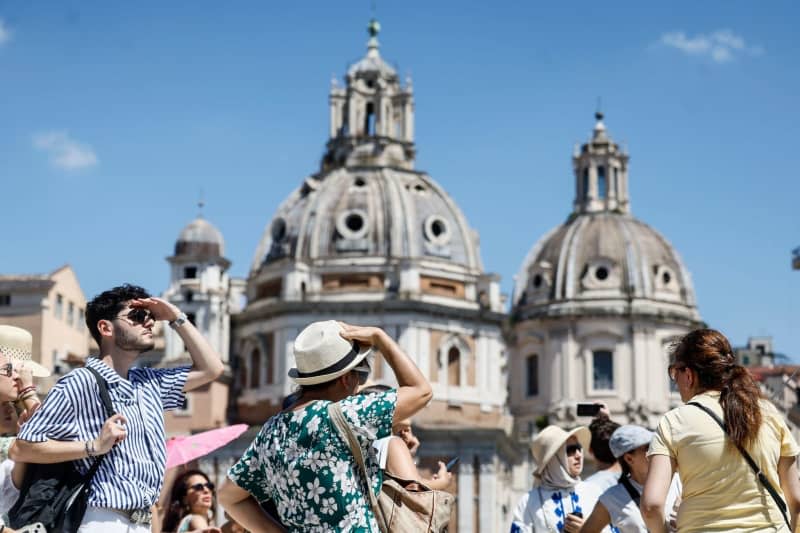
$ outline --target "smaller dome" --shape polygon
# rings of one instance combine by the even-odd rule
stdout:
[[[187,225],[180,233],[175,245],[175,256],[184,255],[218,257],[224,256],[224,240],[222,234],[213,224],[202,218],[198,217]]]
[[[387,63],[380,57],[377,36],[380,30],[380,24],[374,19],[370,21],[368,29],[370,36],[368,43],[368,51],[366,56],[352,65],[348,70],[347,74],[348,78],[360,77],[361,76],[370,77],[375,76],[390,79],[396,79],[397,75],[396,70]]]

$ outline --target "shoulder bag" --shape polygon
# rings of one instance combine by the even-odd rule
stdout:
[[[367,494],[372,509],[382,533],[395,532],[418,532],[441,533],[446,532],[455,500],[454,496],[446,491],[434,490],[417,481],[397,478],[385,472],[380,494],[377,498],[372,489],[361,448],[356,437],[342,413],[340,404],[334,402],[328,405],[329,416],[340,437],[347,443],[360,471],[367,483]]]
[[[86,511],[91,481],[103,460],[104,455],[97,457],[86,475],[81,475],[75,467],[73,461],[50,464],[40,464],[28,463],[19,498],[9,513],[10,526],[15,529],[34,523],[39,522],[50,532],[76,533]],[[98,385],[102,402],[108,418],[115,415],[105,379],[94,369],[86,367],[93,375]]]
[[[780,496],[750,455],[744,448],[734,443],[745,460],[756,475],[759,481],[764,487],[770,495],[780,511],[786,523],[787,527],[791,530],[790,521],[787,512],[787,505]],[[706,412],[722,429],[726,436],[729,436],[728,432],[722,419],[707,407],[697,402],[688,402],[688,405],[692,405]]]

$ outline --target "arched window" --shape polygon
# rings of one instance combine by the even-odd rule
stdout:
[[[375,135],[375,124],[376,120],[374,104],[371,102],[367,103],[364,129],[366,135],[370,136]]]
[[[261,351],[256,348],[251,352],[250,359],[250,388],[257,388],[260,386],[261,362]]]
[[[447,358],[448,385],[460,386],[461,382],[460,378],[461,362],[461,352],[457,347],[453,346],[448,349]]]
[[[538,354],[530,354],[526,360],[526,396],[537,396],[539,392],[538,357]]]
[[[593,353],[593,388],[596,390],[614,390],[613,362],[613,353],[608,350],[595,350]]]

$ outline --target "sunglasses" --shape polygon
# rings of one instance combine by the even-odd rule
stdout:
[[[567,444],[566,448],[566,452],[567,456],[571,456],[578,452],[583,450],[582,445],[579,443],[576,443],[572,444]]]
[[[0,367],[0,376],[9,377],[13,376],[14,368],[12,363],[8,363]]]
[[[142,308],[136,308],[125,314],[113,318],[118,319],[126,319],[135,325],[143,325],[150,320],[156,321],[153,315],[148,309]]]
[[[215,487],[214,483],[210,482],[204,483],[198,483],[187,486],[187,490],[201,491],[205,488],[212,492],[214,491]]]

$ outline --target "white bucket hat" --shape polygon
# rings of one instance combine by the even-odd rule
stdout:
[[[538,475],[542,473],[550,460],[565,443],[571,437],[575,436],[585,451],[588,450],[591,440],[591,434],[588,428],[584,426],[580,426],[568,431],[554,425],[551,425],[544,428],[533,440],[531,444],[531,450],[536,466],[535,474]]]
[[[34,377],[46,377],[52,373],[43,366],[32,360],[32,347],[33,341],[31,333],[24,329],[7,325],[0,325],[0,351],[17,369],[22,368],[29,368]]]
[[[364,347],[343,338],[340,334],[343,330],[337,321],[330,320],[326,321],[315,322],[307,326],[296,338],[294,342],[294,355],[297,367],[289,370],[288,375],[297,383],[301,385],[312,385],[327,382],[347,373],[357,367],[373,350],[370,346]]]

